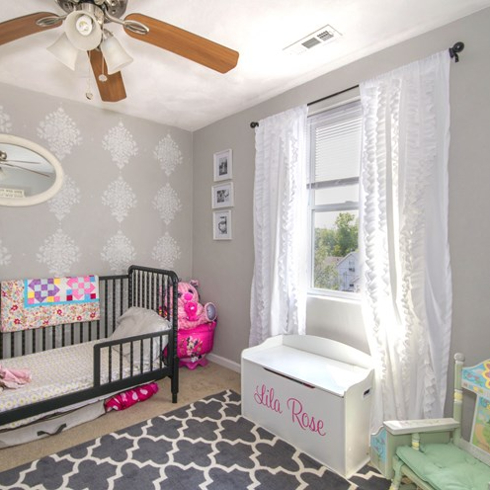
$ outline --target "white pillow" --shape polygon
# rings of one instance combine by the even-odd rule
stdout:
[[[171,328],[171,324],[159,315],[155,311],[139,307],[130,307],[117,321],[117,327],[110,337],[105,340],[119,340],[140,335],[167,330]],[[143,340],[143,362],[146,363],[150,362],[150,339]],[[141,341],[137,341],[133,343],[133,360],[135,364],[140,362],[140,357]],[[157,360],[161,353],[160,348],[160,337],[153,338],[153,361]],[[123,344],[123,355],[130,357],[131,349],[131,343]],[[162,352],[168,342],[168,335],[161,338],[161,346]],[[120,346],[114,346],[114,349],[118,351]]]

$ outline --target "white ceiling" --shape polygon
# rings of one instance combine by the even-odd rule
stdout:
[[[59,37],[62,28],[54,29],[0,46],[0,82],[97,106],[193,131],[229,115],[259,103],[316,77],[367,55],[463,17],[489,6],[489,0],[209,0],[129,0],[126,14],[137,12],[159,19],[234,49],[241,53],[237,67],[224,75],[170,53],[127,36],[121,26],[112,24],[111,29],[135,61],[122,71],[128,98],[118,103],[102,103],[98,97],[95,81],[90,82],[95,95],[91,101],[86,100],[88,63],[75,73],[60,63],[45,49]],[[0,22],[39,11],[63,12],[53,0],[1,0]],[[290,55],[283,52],[283,48],[329,24],[342,34],[334,41],[315,48],[302,55]]]

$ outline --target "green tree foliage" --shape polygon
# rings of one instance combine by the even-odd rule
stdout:
[[[339,214],[335,222],[335,226],[334,230],[336,241],[332,255],[338,257],[344,257],[348,254],[357,250],[358,248],[358,221],[353,214],[346,212]]]
[[[339,213],[333,228],[315,228],[315,252],[314,275],[314,287],[318,288],[335,290],[339,290],[339,279],[336,267],[339,258],[344,257],[351,252],[357,251],[358,247],[358,219],[352,214],[347,212]]]

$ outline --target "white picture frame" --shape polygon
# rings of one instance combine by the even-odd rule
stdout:
[[[228,149],[215,153],[214,154],[213,164],[214,180],[216,182],[221,181],[228,180],[232,179],[232,150]]]
[[[232,229],[231,214],[231,210],[225,210],[221,211],[213,211],[213,240],[232,240]]]
[[[233,185],[232,181],[227,183],[212,186],[212,207],[213,209],[229,207],[234,207],[234,194]]]

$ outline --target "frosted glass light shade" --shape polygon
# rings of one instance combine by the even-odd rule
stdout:
[[[76,49],[89,51],[98,47],[102,38],[102,30],[95,16],[91,12],[80,10],[69,13],[65,21],[65,32],[69,40]],[[92,21],[90,26],[89,18]]]
[[[59,37],[57,41],[47,48],[55,57],[65,65],[72,70],[75,70],[79,50],[74,47],[69,40],[65,33]]]
[[[101,50],[105,59],[107,67],[107,73],[110,75],[115,73],[119,71],[124,67],[131,63],[133,59],[124,49],[117,39],[112,36],[110,36],[102,42],[101,46]]]

